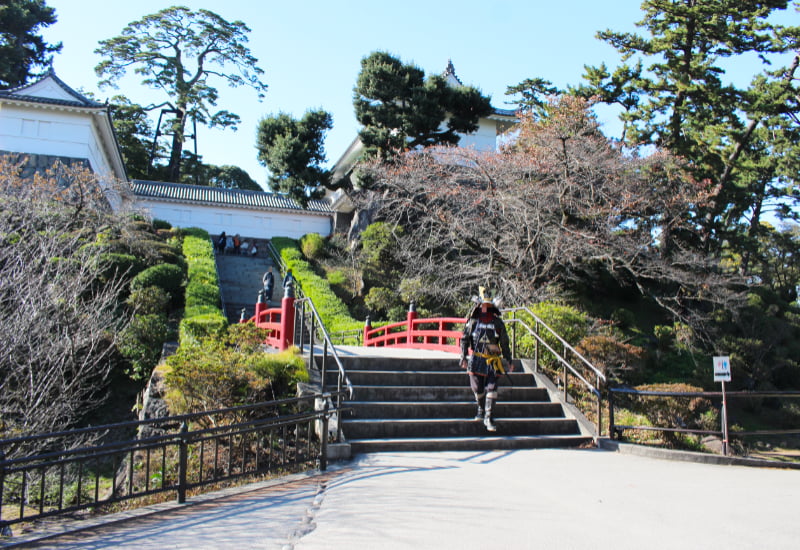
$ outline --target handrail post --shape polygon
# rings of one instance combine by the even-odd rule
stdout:
[[[293,344],[293,339],[295,324],[295,310],[294,305],[295,297],[293,285],[291,281],[286,285],[284,296],[281,303],[281,319],[280,324],[281,336],[281,340],[279,348],[281,351],[285,350]]]
[[[185,421],[181,425],[179,435],[179,461],[178,504],[184,504],[186,499],[187,481],[188,449],[188,439],[187,435],[188,431],[188,427]]]
[[[613,389],[610,383],[607,383],[607,387],[609,408],[609,438],[613,440],[616,436],[614,412],[614,406]]]
[[[602,437],[602,390],[600,384],[600,379],[599,375],[596,375],[595,380],[595,385],[597,389],[597,433],[598,437]]]
[[[315,345],[316,317],[312,315],[311,318],[311,328],[309,336],[309,349],[310,365],[314,364],[315,349]]]
[[[417,318],[416,307],[414,301],[411,301],[409,307],[407,315],[407,326],[406,343],[409,347],[414,343],[413,329],[413,320]]]
[[[263,290],[259,290],[257,301],[255,305],[255,311],[254,315],[255,321],[255,325],[258,326],[261,320],[261,316],[264,311],[268,308],[268,304],[266,303]]]
[[[517,324],[515,321],[512,325],[512,358],[517,358]],[[517,312],[515,309],[512,314],[512,320],[517,320]]]
[[[320,378],[321,382],[320,388],[324,394],[326,381],[325,382],[327,369],[326,365],[328,353],[328,340],[324,338],[323,347],[323,353],[321,359],[321,374]]]
[[[363,330],[362,343],[363,346],[368,347],[369,345],[369,333],[372,329],[370,316],[368,315],[366,318],[364,328]]]
[[[323,407],[322,426],[320,436],[320,470],[324,472],[327,468],[327,458],[328,447],[327,442],[328,438],[329,408],[328,402],[330,395],[323,392],[322,396],[324,404]]]
[[[539,365],[539,323],[537,319],[534,324],[534,330],[535,334],[534,343],[534,372],[540,372]]]
[[[337,380],[337,403],[336,407],[337,419],[337,434],[336,439],[337,443],[341,443],[342,439],[342,420],[341,399],[342,387],[343,375],[340,370]]]

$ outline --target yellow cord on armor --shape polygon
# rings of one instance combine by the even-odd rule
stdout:
[[[501,356],[481,353],[475,353],[473,355],[486,359],[488,365],[492,367],[494,370],[500,374],[505,374],[505,369],[504,369]]]

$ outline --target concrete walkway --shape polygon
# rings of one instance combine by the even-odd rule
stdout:
[[[669,461],[607,451],[546,449],[502,452],[388,453],[361,455],[349,462],[335,464],[324,474],[295,476],[278,485],[257,485],[215,498],[194,499],[188,506],[163,505],[159,512],[106,524],[25,547],[34,548],[216,549],[220,548],[309,550],[326,549],[516,549],[537,548],[560,549],[782,549],[797,548],[800,531],[795,508],[800,490],[800,471]]]

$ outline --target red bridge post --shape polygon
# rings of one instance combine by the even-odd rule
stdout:
[[[292,345],[293,341],[295,322],[295,310],[294,306],[295,296],[292,281],[289,281],[285,288],[285,292],[281,304],[281,314],[280,327],[281,340],[279,350],[284,350]]]
[[[364,346],[368,346],[369,340],[369,331],[372,329],[370,317],[366,316],[365,325],[363,330],[362,345]]]
[[[414,301],[410,302],[409,310],[407,314],[407,331],[406,342],[407,346],[411,347],[414,343],[413,336],[413,320],[417,318],[417,314],[416,309]]]

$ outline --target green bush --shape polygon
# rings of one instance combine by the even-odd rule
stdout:
[[[626,408],[646,416],[653,426],[661,428],[676,428],[706,430],[717,423],[718,417],[711,401],[704,397],[691,397],[633,396],[621,404]],[[686,393],[697,393],[702,392],[703,388],[680,383],[673,384],[653,384],[636,386],[635,390],[644,391]],[[662,437],[667,444],[673,446],[680,446],[681,442],[686,437],[674,432],[662,432]]]
[[[288,397],[294,393],[296,382],[308,380],[304,359],[293,349],[278,353],[264,353],[259,344],[266,336],[265,331],[255,328],[252,324],[234,325],[213,338],[204,338],[192,343],[182,344],[177,353],[167,359],[166,383],[169,389],[168,396],[171,410],[180,413],[197,412],[211,409],[228,407],[260,401]]]
[[[194,343],[205,337],[218,337],[224,333],[228,325],[227,320],[220,308],[221,300],[216,272],[213,248],[207,231],[197,228],[184,229],[183,252],[188,265],[187,272],[186,302],[184,316],[180,324],[179,331],[181,346]]]
[[[317,233],[310,233],[303,236],[300,241],[300,246],[304,256],[308,259],[311,260],[317,259],[321,254],[325,247],[325,242],[321,235]]]
[[[347,307],[336,295],[331,288],[329,282],[316,274],[309,263],[304,260],[295,240],[282,237],[276,237],[271,240],[273,245],[279,253],[287,268],[292,270],[294,277],[305,295],[312,300],[327,330],[332,333],[336,332],[363,328],[363,323],[354,319],[350,315]]]
[[[610,318],[621,328],[627,328],[635,326],[636,320],[635,314],[631,311],[627,309],[623,308],[618,308],[612,312]]]
[[[379,287],[374,287],[370,289],[365,298],[365,303],[370,310],[376,313],[383,314],[387,313],[389,309],[396,305],[397,295],[396,291],[387,288]]]
[[[532,312],[569,344],[575,346],[588,334],[589,324],[589,318],[585,313],[571,306],[552,302],[542,302],[529,307]],[[519,357],[533,357],[535,348],[535,339],[525,331],[519,331],[517,341],[518,353]],[[555,357],[549,352],[540,347],[540,364],[546,369],[552,369],[557,366]],[[540,326],[539,335],[556,351],[562,350],[562,344],[544,328]],[[530,327],[535,330],[536,322],[531,316],[524,312],[519,312],[517,317]]]
[[[166,313],[170,301],[170,297],[166,291],[161,288],[154,286],[140,288],[132,291],[125,303],[133,310],[135,314],[159,314]]]
[[[216,338],[221,337],[228,325],[227,319],[219,309],[213,312],[183,317],[180,324],[179,331],[179,335],[181,346],[208,337]]]
[[[153,369],[157,365],[160,358],[163,345],[168,337],[167,317],[163,314],[142,314],[133,316],[130,324],[119,336],[118,348],[120,352],[131,364],[131,370],[128,374],[135,380],[144,380],[148,379]]]
[[[144,270],[134,277],[130,284],[131,292],[151,286],[159,287],[168,293],[173,303],[176,303],[181,295],[182,286],[184,281],[184,272],[179,266],[172,264],[161,264],[150,267]]]
[[[168,222],[164,220],[160,219],[153,219],[152,221],[152,225],[155,230],[162,230],[166,229],[167,230],[172,229],[172,225]]]
[[[103,272],[101,276],[101,281],[108,281],[123,276],[131,279],[143,270],[144,266],[141,260],[132,254],[128,254],[109,252],[101,255],[100,259],[103,264]]]
[[[342,270],[335,270],[327,273],[327,279],[329,283],[333,286],[344,286],[348,284],[349,280],[346,273]]]
[[[199,281],[191,279],[187,286],[185,296],[186,303],[185,305],[186,309],[196,306],[212,305],[217,306],[220,302],[220,294],[218,285],[214,283]]]

